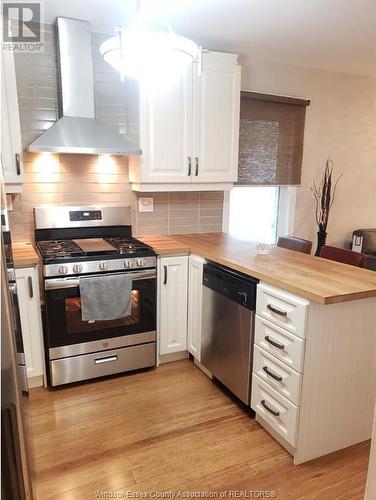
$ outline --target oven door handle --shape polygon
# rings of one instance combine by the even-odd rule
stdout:
[[[72,277],[73,278],[64,278],[46,279],[44,283],[45,290],[60,289],[71,288],[79,286],[80,278]],[[142,271],[133,272],[129,273],[131,276],[133,281],[143,280],[156,278],[156,270],[146,270]],[[85,277],[91,277],[94,275],[86,275]],[[120,274],[125,274],[124,272]],[[99,276],[103,276],[102,274]]]

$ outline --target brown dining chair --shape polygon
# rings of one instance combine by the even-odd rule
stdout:
[[[365,267],[367,255],[349,250],[332,246],[324,245],[320,252],[320,257],[358,267]]]
[[[296,237],[290,236],[280,236],[278,239],[277,246],[280,247],[300,252],[304,253],[309,254],[311,253],[312,243],[311,241]]]

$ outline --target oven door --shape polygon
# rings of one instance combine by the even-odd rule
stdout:
[[[100,340],[126,336],[148,332],[155,333],[156,327],[156,270],[139,270],[131,273],[133,279],[131,301],[131,314],[120,319],[101,321],[82,321],[81,302],[79,287],[79,278],[74,277],[50,279],[45,279],[46,321],[45,344],[51,355],[51,349],[63,346],[72,346]]]

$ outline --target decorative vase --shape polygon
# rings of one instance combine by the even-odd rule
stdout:
[[[327,232],[323,231],[318,231],[317,234],[317,248],[315,254],[315,256],[320,256],[321,248],[325,245],[327,237]]]

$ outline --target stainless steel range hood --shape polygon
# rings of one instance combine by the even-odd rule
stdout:
[[[58,64],[61,118],[28,146],[28,151],[35,152],[48,152],[94,154],[133,155],[140,155],[141,151],[138,146],[128,141],[95,119],[95,109],[92,50],[90,24],[86,21],[58,17],[57,24]]]

